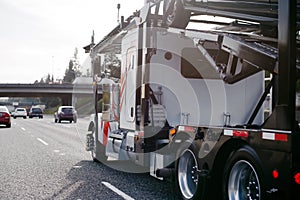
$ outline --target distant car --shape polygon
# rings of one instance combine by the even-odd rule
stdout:
[[[72,120],[75,124],[77,121],[77,113],[74,107],[72,106],[60,106],[57,111],[57,112],[54,113],[54,122],[57,123],[57,122],[61,123],[61,121],[70,121],[68,122],[72,123]]]
[[[28,117],[31,118],[37,117],[41,119],[42,117],[43,119],[43,112],[41,108],[37,107],[31,107],[28,114]]]
[[[9,111],[6,106],[0,106],[0,124],[2,124],[6,125],[7,128],[10,128],[11,126],[11,117]]]
[[[15,119],[19,117],[21,117],[25,119],[27,118],[27,112],[25,108],[16,108],[14,113],[13,118]]]

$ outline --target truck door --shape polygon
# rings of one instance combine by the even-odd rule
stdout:
[[[120,126],[123,128],[134,130],[135,128],[135,123],[136,105],[135,107],[136,101],[136,87],[137,65],[137,58],[136,53],[137,51],[135,46],[133,47],[127,48],[127,50],[125,54],[123,54],[122,75],[121,82],[120,103]]]
[[[127,63],[127,67],[126,90],[125,96],[126,114],[126,121],[131,122],[133,122],[135,118],[135,103],[136,97],[135,99],[136,89],[136,69],[135,64],[136,66],[135,57],[135,49],[133,48],[128,50],[127,57],[128,62]]]

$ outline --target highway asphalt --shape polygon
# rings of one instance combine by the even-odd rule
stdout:
[[[78,200],[93,199],[111,199],[115,200],[122,199],[130,200],[149,199],[178,199],[174,191],[174,188],[171,182],[158,180],[145,173],[141,174],[129,173],[118,171],[103,164],[99,163],[93,162],[89,153],[85,151],[85,131],[87,130],[88,118],[80,118],[76,124],[67,122],[63,123],[54,123],[53,116],[44,116],[44,119],[27,119],[12,119],[12,127],[8,128],[0,127],[0,199],[10,200],[43,199],[74,199]],[[119,161],[112,161],[117,166]]]

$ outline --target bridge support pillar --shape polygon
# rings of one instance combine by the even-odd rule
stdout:
[[[72,105],[72,95],[71,94],[69,95],[65,95],[61,96],[62,105]]]

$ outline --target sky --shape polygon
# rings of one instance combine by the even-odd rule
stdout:
[[[54,78],[62,78],[69,64],[70,59],[74,56],[75,48],[78,48],[78,57],[79,61],[84,68],[88,61],[87,59],[89,55],[84,53],[83,47],[90,43],[93,29],[95,33],[95,43],[97,43],[114,28],[118,25],[118,15],[117,4],[121,3],[120,15],[126,18],[131,15],[134,11],[139,10],[144,4],[144,0],[0,0],[0,42],[1,46],[0,51],[0,83],[33,83],[49,74],[54,75]]]

